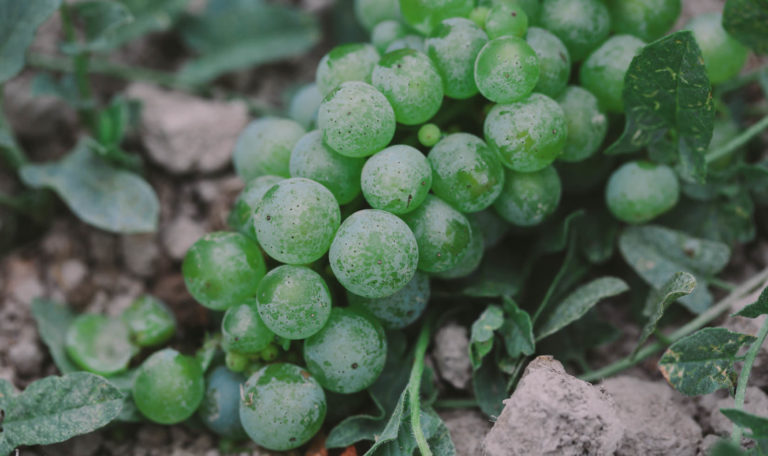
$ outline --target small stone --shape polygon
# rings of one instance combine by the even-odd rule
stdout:
[[[88,273],[87,267],[84,262],[78,259],[69,259],[59,264],[57,268],[54,269],[54,279],[59,287],[65,292],[69,292],[79,286],[86,277]]]
[[[161,256],[160,248],[157,243],[156,235],[151,233],[146,234],[123,235],[120,240],[122,254],[125,265],[130,272],[140,277],[152,277],[157,271]]]
[[[437,365],[441,377],[457,389],[466,389],[472,377],[472,368],[468,352],[469,341],[467,328],[454,322],[451,322],[440,328],[437,332],[434,338],[435,346],[434,344],[433,356]]]
[[[5,292],[7,296],[21,303],[31,303],[33,299],[43,296],[45,290],[42,282],[40,279],[38,265],[34,260],[22,258],[18,256],[12,256],[5,259],[7,275],[5,281]]]
[[[482,449],[483,439],[490,429],[492,424],[486,416],[479,412],[474,410],[452,410],[441,412],[440,415],[449,431],[453,442],[456,448],[456,456],[476,456],[482,454]]]
[[[112,266],[116,263],[117,251],[117,237],[113,234],[91,228],[88,232],[88,244],[90,257],[94,262],[100,266]]]
[[[8,351],[8,361],[10,365],[14,367],[19,374],[26,376],[30,376],[38,374],[44,357],[42,352],[37,343],[35,331],[25,331],[19,339],[15,341]]]
[[[162,241],[166,251],[174,260],[182,260],[188,250],[195,242],[206,234],[206,231],[202,224],[185,215],[181,215],[172,221],[165,229],[162,234]]]

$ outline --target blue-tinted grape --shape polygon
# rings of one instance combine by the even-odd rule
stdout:
[[[426,308],[430,295],[430,285],[428,276],[418,271],[411,281],[394,294],[381,298],[366,298],[347,292],[349,305],[362,307],[375,316],[386,329],[400,329],[409,325],[418,319]]]
[[[230,371],[226,367],[218,366],[206,377],[206,392],[198,413],[206,427],[222,437],[238,440],[245,438],[246,434],[241,425],[239,411],[241,385],[245,383],[246,379],[243,375]]]

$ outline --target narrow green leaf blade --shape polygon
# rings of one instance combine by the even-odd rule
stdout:
[[[694,276],[686,272],[676,272],[670,279],[659,291],[655,290],[651,290],[649,297],[650,306],[652,313],[644,326],[636,347],[632,354],[632,358],[645,342],[656,329],[658,323],[661,319],[668,306],[682,297],[690,294],[696,288],[696,280]],[[645,308],[649,308],[647,303]]]
[[[750,438],[757,439],[768,439],[768,418],[754,415],[738,409],[721,409],[720,411],[731,421],[736,425],[740,427],[749,429],[751,432]]]
[[[750,318],[756,318],[768,314],[768,286],[761,293],[756,302],[748,305],[738,312],[733,315],[735,316],[740,316]]]
[[[728,0],[725,5],[723,12],[723,26],[729,34],[746,46],[752,48],[756,53],[763,54],[768,53],[768,3],[764,0]]]
[[[109,423],[120,413],[123,402],[123,394],[104,378],[86,372],[78,372],[59,377],[48,377],[30,384],[25,391],[2,403],[5,413],[2,432],[0,432],[0,453],[7,453],[21,445],[43,445],[61,442],[81,434],[91,432]]]
[[[703,395],[711,393],[722,388],[732,388],[734,384],[734,364],[741,347],[754,341],[755,337],[738,333],[732,332],[724,328],[705,328],[679,340],[670,346],[659,361],[659,369],[670,384],[676,389],[686,395]]]
[[[578,288],[564,300],[549,314],[549,318],[542,323],[540,328],[536,332],[536,341],[540,340],[557,332],[580,318],[602,299],[615,296],[629,290],[629,286],[622,280],[614,277],[604,277],[593,280],[589,283]]]
[[[72,10],[76,16],[84,25],[84,35],[85,41],[81,43],[66,43],[62,48],[64,52],[72,53],[105,51],[111,49],[111,41],[114,35],[120,27],[133,22],[133,17],[129,10],[121,3],[116,1],[95,0],[76,3],[72,5]]]
[[[706,175],[705,154],[712,135],[714,116],[711,88],[699,47],[690,31],[680,31],[660,39],[646,46],[632,61],[625,77],[624,98],[627,118],[624,131],[620,138],[606,150],[606,154],[630,153],[666,141],[665,134],[677,139],[671,147],[679,156],[679,171],[682,177],[689,181],[703,182]]]
[[[478,369],[482,363],[483,358],[490,352],[493,347],[494,331],[498,330],[504,323],[504,315],[502,309],[495,305],[489,305],[485,310],[472,325],[469,346],[469,354],[470,360],[474,369]]]
[[[501,329],[501,333],[504,338],[507,353],[510,357],[515,358],[521,355],[532,355],[535,350],[535,340],[533,331],[533,327],[530,315],[524,310],[520,309],[516,302],[510,298],[504,297],[503,302],[507,317]]]
[[[110,33],[106,40],[105,48],[112,49],[132,40],[151,32],[157,32],[169,29],[183,11],[189,0],[119,0],[132,16],[133,20],[118,27]]]
[[[43,299],[35,299],[31,305],[32,314],[37,324],[38,332],[43,341],[47,346],[56,365],[63,374],[80,371],[81,369],[76,366],[69,358],[66,352],[65,345],[66,334],[69,327],[75,316],[66,305]]]
[[[19,73],[24,66],[26,50],[32,42],[37,28],[60,7],[61,0],[0,0],[0,83],[7,81]]]
[[[25,165],[20,170],[20,176],[27,185],[36,188],[50,188],[56,192],[75,214],[82,220],[98,228],[117,233],[139,233],[156,231],[159,211],[159,202],[153,189],[144,179],[137,175],[111,166],[94,155],[87,146],[86,141],[81,141],[71,153],[59,162],[39,165]]]

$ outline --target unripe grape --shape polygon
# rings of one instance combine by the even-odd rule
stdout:
[[[67,354],[81,369],[100,375],[107,376],[115,374],[125,370],[134,354],[138,351],[131,343],[128,327],[120,320],[97,314],[83,314],[76,317],[67,329],[65,339],[65,346]]]
[[[615,35],[606,41],[585,60],[580,69],[579,80],[582,86],[596,96],[602,109],[609,112],[620,113],[624,112],[623,92],[625,75],[634,57],[645,45],[642,41],[632,35]]]
[[[426,147],[433,147],[441,138],[442,133],[439,127],[435,124],[429,123],[421,126],[418,132],[418,137],[420,144]]]
[[[432,31],[442,20],[455,17],[468,17],[474,7],[474,0],[400,0],[400,6],[402,15],[406,22],[421,33],[428,36]]]
[[[240,387],[246,380],[243,375],[232,372],[222,365],[212,370],[206,379],[206,389],[204,398],[198,412],[201,419],[208,429],[225,438],[240,440],[246,436],[241,424],[239,415],[240,393]]]
[[[560,38],[568,49],[571,58],[576,62],[580,61],[596,48],[607,38],[610,31],[610,15],[606,6],[599,0],[543,0],[541,12],[541,19],[542,27],[548,30]]]
[[[617,169],[609,178],[606,190],[606,201],[609,208],[615,217],[627,223],[636,224],[644,223],[649,221],[673,208],[678,202],[680,190],[678,181],[674,172],[670,167],[645,161],[635,161],[626,163]]]
[[[498,3],[490,10],[485,22],[485,30],[491,40],[503,36],[514,36],[522,38],[526,35],[528,29],[529,23],[527,15],[521,6],[513,5],[509,5],[502,3]]]
[[[567,49],[560,39],[552,33],[540,28],[533,27],[528,30],[526,41],[536,53],[539,60],[540,68],[539,80],[534,90],[550,97],[556,97],[562,93],[566,86],[570,78],[571,68],[571,60]]]
[[[411,34],[407,34],[404,36],[393,40],[386,48],[383,54],[385,55],[392,52],[404,49],[408,49],[424,53],[425,49],[425,42],[424,38],[418,35]]]
[[[737,40],[727,33],[722,24],[722,13],[717,12],[702,14],[694,18],[687,24],[686,28],[692,31],[701,51],[711,84],[719,84],[739,74],[747,59],[748,49]]]
[[[316,123],[318,110],[323,98],[323,96],[315,83],[311,83],[303,86],[292,96],[288,111],[289,117],[301,125],[305,129],[312,128]]]
[[[485,250],[496,246],[508,232],[510,228],[509,223],[504,220],[491,208],[466,215],[472,227],[473,231],[479,231],[482,237]]]
[[[568,125],[568,135],[565,148],[558,160],[572,162],[585,160],[594,154],[602,143],[606,135],[608,127],[607,117],[600,111],[597,98],[588,91],[578,86],[570,86],[557,100],[563,109]]]
[[[305,133],[304,127],[292,120],[267,117],[253,121],[242,131],[235,145],[233,156],[234,167],[237,173],[243,180],[247,181],[263,175],[275,175],[283,177],[289,177],[289,164],[290,154],[295,144]]]
[[[371,35],[371,42],[379,52],[384,53],[393,42],[408,35],[408,30],[399,22],[395,20],[387,20],[379,23],[373,28]]]
[[[132,340],[140,347],[155,346],[168,341],[174,334],[176,327],[176,322],[173,314],[169,308],[160,300],[150,295],[145,295],[134,300],[130,306],[123,311],[121,318],[130,331]]]
[[[380,58],[379,54],[375,47],[366,43],[349,43],[336,46],[320,60],[316,72],[316,84],[321,94],[326,95],[343,82],[352,81],[361,81],[370,83],[371,75],[373,68]]]
[[[485,44],[478,54],[475,62],[474,73],[475,81],[481,94],[488,99],[497,103],[509,103],[523,99],[529,95],[537,84],[539,78],[540,70],[538,58],[535,52],[523,39],[512,36],[504,36],[492,40]]]
[[[367,30],[371,30],[378,24],[384,21],[393,20],[397,20],[400,16],[398,0],[355,0],[354,5],[354,9],[355,15],[358,20]]]
[[[133,384],[132,395],[135,403],[140,412],[151,421],[162,424],[174,424],[186,420],[195,412],[202,401],[205,391],[205,385],[202,369],[198,360],[192,357],[185,356],[172,349],[164,349],[153,354],[139,367]]]
[[[499,197],[494,204],[494,208],[501,217],[516,226],[527,227],[538,225],[558,208],[562,192],[562,186],[558,175],[554,167],[549,166],[541,170],[531,173],[522,173],[508,170],[504,188]]]
[[[348,300],[351,306],[358,306],[365,309],[376,317],[386,329],[400,329],[409,325],[418,319],[426,308],[430,295],[430,288],[429,277],[421,272],[416,272],[412,280],[401,289],[390,296],[379,298],[366,298],[347,292]]]
[[[680,14],[682,7],[681,0],[608,0],[606,3],[610,11],[612,28],[616,33],[629,34],[635,36],[646,42],[651,42],[661,37],[671,29]]]
[[[442,80],[436,68],[425,54],[412,49],[403,49],[386,53],[374,67],[372,75],[372,83],[389,101],[394,111],[397,122],[407,125],[414,125],[422,123],[430,119],[439,109],[442,103],[443,95]]]
[[[474,64],[480,50],[488,40],[486,33],[472,21],[462,18],[451,18],[441,22],[426,41],[426,53],[432,61],[441,77],[445,95],[450,98],[464,99],[475,95],[478,91],[474,76]]]
[[[256,300],[250,297],[245,303],[229,308],[223,318],[221,327],[222,333],[222,348],[227,352],[234,352],[247,355],[253,355],[258,353],[269,345],[274,340],[275,335],[264,322],[258,312]]]
[[[411,146],[403,145],[394,145],[383,150],[372,157],[365,163],[361,177],[362,190],[365,198],[372,207],[397,214],[407,213],[415,209],[423,202],[431,187],[432,181],[432,170],[426,157],[419,151]]]
[[[468,218],[471,227],[470,238],[470,242],[467,251],[459,263],[451,269],[434,274],[434,277],[446,280],[465,277],[473,273],[479,266],[483,258],[484,250],[484,243],[480,227]]]
[[[245,187],[237,197],[228,218],[228,225],[235,230],[255,240],[256,236],[253,224],[253,215],[267,190],[277,183],[283,180],[283,177],[271,175],[264,175],[253,179],[246,183]]]

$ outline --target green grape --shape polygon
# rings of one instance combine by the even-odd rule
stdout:
[[[367,30],[372,30],[378,24],[384,21],[392,20],[396,20],[400,18],[400,14],[398,0],[355,0],[354,5],[354,9],[355,15],[359,23],[364,26]]]
[[[588,91],[578,86],[570,86],[557,100],[564,111],[568,127],[568,134],[565,148],[558,160],[572,162],[585,160],[594,154],[602,143],[607,133],[608,123],[606,116],[600,111],[597,98]]]
[[[374,27],[371,33],[371,42],[379,52],[384,53],[391,43],[408,35],[408,30],[399,22],[395,20],[387,20],[379,23]]]
[[[283,177],[289,177],[289,164],[290,154],[295,144],[305,133],[304,128],[298,123],[292,120],[275,118],[262,118],[252,122],[242,131],[237,140],[233,154],[234,167],[238,175],[246,182],[262,175],[275,175]]]
[[[262,360],[266,362],[271,362],[277,359],[279,355],[279,349],[275,344],[271,344],[258,354]]]
[[[552,33],[540,28],[533,27],[528,30],[526,40],[536,53],[538,57],[540,65],[540,73],[538,82],[534,90],[538,92],[554,98],[561,94],[565,88],[570,78],[571,70],[571,60],[567,49],[560,39]]]
[[[228,217],[228,225],[233,229],[253,239],[256,239],[253,223],[253,216],[264,195],[271,187],[284,179],[283,177],[271,175],[264,175],[251,180],[246,183],[245,187],[238,196],[235,201]]]
[[[672,28],[681,12],[681,0],[607,0],[606,3],[610,11],[612,28],[617,33],[633,35],[646,42],[651,42],[661,37]]]
[[[267,254],[278,261],[289,264],[308,264],[318,259],[326,253],[340,223],[340,211],[339,206],[332,193],[319,183],[303,178],[289,178],[271,187],[264,196],[254,216],[254,226],[258,241]]]
[[[458,99],[468,98],[479,92],[474,77],[474,64],[480,50],[488,40],[486,33],[472,21],[462,18],[451,18],[441,22],[426,41],[426,53],[433,63],[442,79],[444,92],[447,97]]]
[[[596,96],[603,110],[614,113],[624,113],[623,91],[625,75],[633,58],[645,45],[642,41],[632,35],[615,35],[606,41],[585,60],[580,69],[579,78],[580,84]]]
[[[494,0],[495,3],[510,3],[522,7],[529,19],[529,23],[535,25],[539,24],[540,20],[541,12],[541,0]]]
[[[478,6],[472,10],[469,16],[469,20],[475,23],[478,27],[483,28],[485,24],[485,20],[490,12],[490,8],[486,6]]]
[[[507,5],[500,2],[490,10],[485,21],[484,27],[490,39],[494,39],[503,36],[514,36],[522,38],[526,35],[529,26],[528,17],[522,7],[514,5]]]
[[[645,161],[635,161],[626,163],[617,169],[609,178],[606,190],[606,201],[610,210],[615,217],[627,223],[636,224],[644,223],[649,221],[673,208],[678,203],[680,190],[678,181],[674,172],[670,167]]]
[[[378,298],[367,298],[356,295],[350,292],[347,293],[348,301],[351,306],[361,307],[375,316],[386,329],[401,329],[415,322],[424,312],[430,297],[430,287],[429,278],[425,273],[417,272],[412,279],[401,289],[389,296]]]
[[[337,308],[333,309],[327,324],[317,333],[305,341],[303,351],[305,361],[309,371],[323,387],[333,392],[349,394],[363,390],[371,385],[381,373],[385,364],[387,349],[386,337],[382,325],[370,314],[357,308]]]
[[[480,93],[489,100],[498,103],[509,103],[523,99],[531,94],[538,81],[540,73],[539,60],[534,50],[521,38],[510,36],[504,36],[490,41],[481,49],[475,62],[474,71],[474,78]]]
[[[435,194],[462,212],[476,212],[489,207],[500,193],[504,183],[504,171],[498,158],[482,139],[468,133],[454,133],[443,138],[428,154],[428,159],[433,171],[432,189]]]
[[[560,38],[567,48],[571,58],[575,62],[581,61],[603,42],[608,36],[611,27],[609,10],[601,0],[543,0],[541,10],[541,19],[542,27],[548,30]]]
[[[734,138],[739,135],[740,131],[739,126],[731,119],[715,118],[711,140],[708,149],[707,154],[726,146]],[[725,155],[718,159],[708,163],[708,169],[718,171],[723,170],[729,166],[732,162],[736,151],[733,151],[732,153]],[[754,186],[752,190],[754,193]]]
[[[501,194],[494,204],[497,213],[508,222],[516,226],[527,227],[538,225],[544,221],[546,217],[553,213],[559,204],[562,192],[561,181],[554,167],[550,166],[536,172],[530,173],[524,173],[508,170],[504,188]]]
[[[370,83],[371,75],[374,66],[380,58],[379,53],[373,45],[365,43],[349,43],[335,47],[319,61],[316,73],[316,84],[321,93],[325,95],[342,83],[349,81],[361,81]]]
[[[434,274],[434,277],[446,280],[465,277],[473,273],[479,266],[482,260],[484,252],[484,241],[479,226],[473,223],[473,219],[469,218],[471,228],[470,237],[470,242],[468,250],[459,263],[452,269]]]
[[[65,346],[67,354],[80,368],[99,375],[108,376],[124,371],[137,350],[132,344],[128,327],[120,320],[97,314],[83,314],[74,319],[67,329],[65,339]]]
[[[318,110],[323,98],[323,96],[314,82],[303,86],[292,96],[289,107],[288,114],[290,118],[298,123],[305,129],[312,128],[316,123]]]
[[[226,352],[225,363],[228,369],[233,372],[240,373],[244,372],[249,367],[250,361],[249,357],[245,355],[235,352]]]
[[[408,24],[421,33],[428,36],[438,24],[445,19],[456,17],[467,17],[472,11],[474,7],[474,0],[399,0],[401,12],[403,17]]]
[[[397,214],[407,213],[417,208],[424,200],[432,185],[432,170],[426,157],[419,151],[411,146],[403,145],[394,145],[383,150],[372,157],[365,163],[361,177],[362,192],[367,202],[374,208],[388,211]]]
[[[188,251],[184,259],[182,270],[187,288],[192,296],[205,307],[214,310],[223,310],[240,303],[255,294],[259,282],[266,272],[266,265],[258,244],[240,233],[215,232],[206,235],[195,243]]]
[[[428,195],[423,204],[413,212],[402,217],[412,231],[418,246],[418,270],[430,273],[437,273],[447,271],[457,266],[469,250],[471,239],[471,227],[465,216],[436,196]]]
[[[206,392],[198,413],[206,427],[220,436],[231,439],[241,440],[247,436],[242,427],[239,414],[240,392],[240,387],[246,380],[243,375],[229,371],[225,366],[218,366],[206,377]]]
[[[433,123],[429,123],[421,126],[418,132],[418,139],[421,144],[426,147],[431,147],[441,140],[442,133],[439,127]]]
[[[413,49],[400,49],[386,54],[382,57],[375,67],[372,74],[372,83],[389,101],[394,111],[397,122],[407,125],[414,125],[422,123],[430,119],[439,109],[442,103],[443,95],[442,80],[435,67],[426,55]]]
[[[386,147],[394,136],[396,124],[394,111],[386,97],[374,87],[363,82],[354,81],[343,83],[329,94],[321,104],[318,115],[318,125],[323,135],[323,141],[337,153],[352,157],[363,157],[371,155]]]
[[[261,282],[257,293],[258,311],[267,326],[279,336],[289,339],[305,339],[320,330],[326,322],[331,309],[331,295],[329,289],[324,280],[318,273],[304,266],[296,266],[284,265],[274,269],[267,274]]]
[[[474,231],[478,231],[482,236],[484,247],[486,250],[497,245],[509,231],[510,225],[504,220],[492,209],[487,209],[482,211],[469,214],[467,216]]]
[[[172,312],[163,302],[153,296],[145,295],[133,301],[130,306],[123,311],[121,318],[128,329],[134,342],[141,347],[155,346],[167,342],[173,335],[176,329],[176,321]]]
[[[245,303],[231,307],[226,312],[222,320],[221,328],[222,336],[222,348],[227,352],[233,352],[245,355],[252,355],[257,354],[271,343],[274,339],[275,335],[262,319],[259,313],[256,299],[250,297]],[[269,275],[269,274],[260,281],[259,290]]]
[[[567,122],[562,108],[552,99],[542,94],[532,94],[528,99],[508,105],[497,105],[492,108],[485,120],[484,133],[486,141],[497,152],[502,164],[518,172],[533,172],[544,168],[553,162],[562,152],[567,140]]]
[[[748,49],[729,34],[722,26],[722,13],[716,12],[703,14],[695,17],[687,24],[686,28],[692,31],[701,51],[710,81],[713,85],[722,83],[739,74],[747,59]]]
[[[409,227],[396,216],[382,210],[361,210],[348,217],[340,227],[332,243],[329,254],[330,265],[335,276],[344,288],[353,293],[364,297],[375,298],[391,295],[405,286],[412,278],[416,271],[419,258],[419,251],[416,240]]]
[[[394,40],[388,45],[383,54],[385,54],[399,50],[406,49],[414,50],[420,52],[424,52],[425,48],[425,42],[424,38],[418,35],[411,34],[407,34],[404,36]]]
[[[280,451],[296,448],[310,440],[321,427],[325,418],[327,405],[322,387],[308,372],[296,365],[285,363],[278,363],[265,366],[251,376],[244,385],[240,406],[240,417],[243,428],[253,441],[266,449]]]
[[[290,164],[290,172],[292,177],[302,177],[313,180],[325,186],[334,196],[340,205],[346,204],[353,200],[361,192],[360,181],[361,172],[365,162],[365,158],[351,157],[338,154],[325,145],[322,140],[322,134],[318,129],[308,133],[297,142],[291,155]]]
[[[191,416],[202,402],[205,392],[205,383],[201,366],[197,359],[182,355],[174,349],[164,349],[153,354],[143,362],[139,368],[135,378],[132,390],[132,395],[137,408],[145,417],[154,422],[167,425],[182,422]]]

